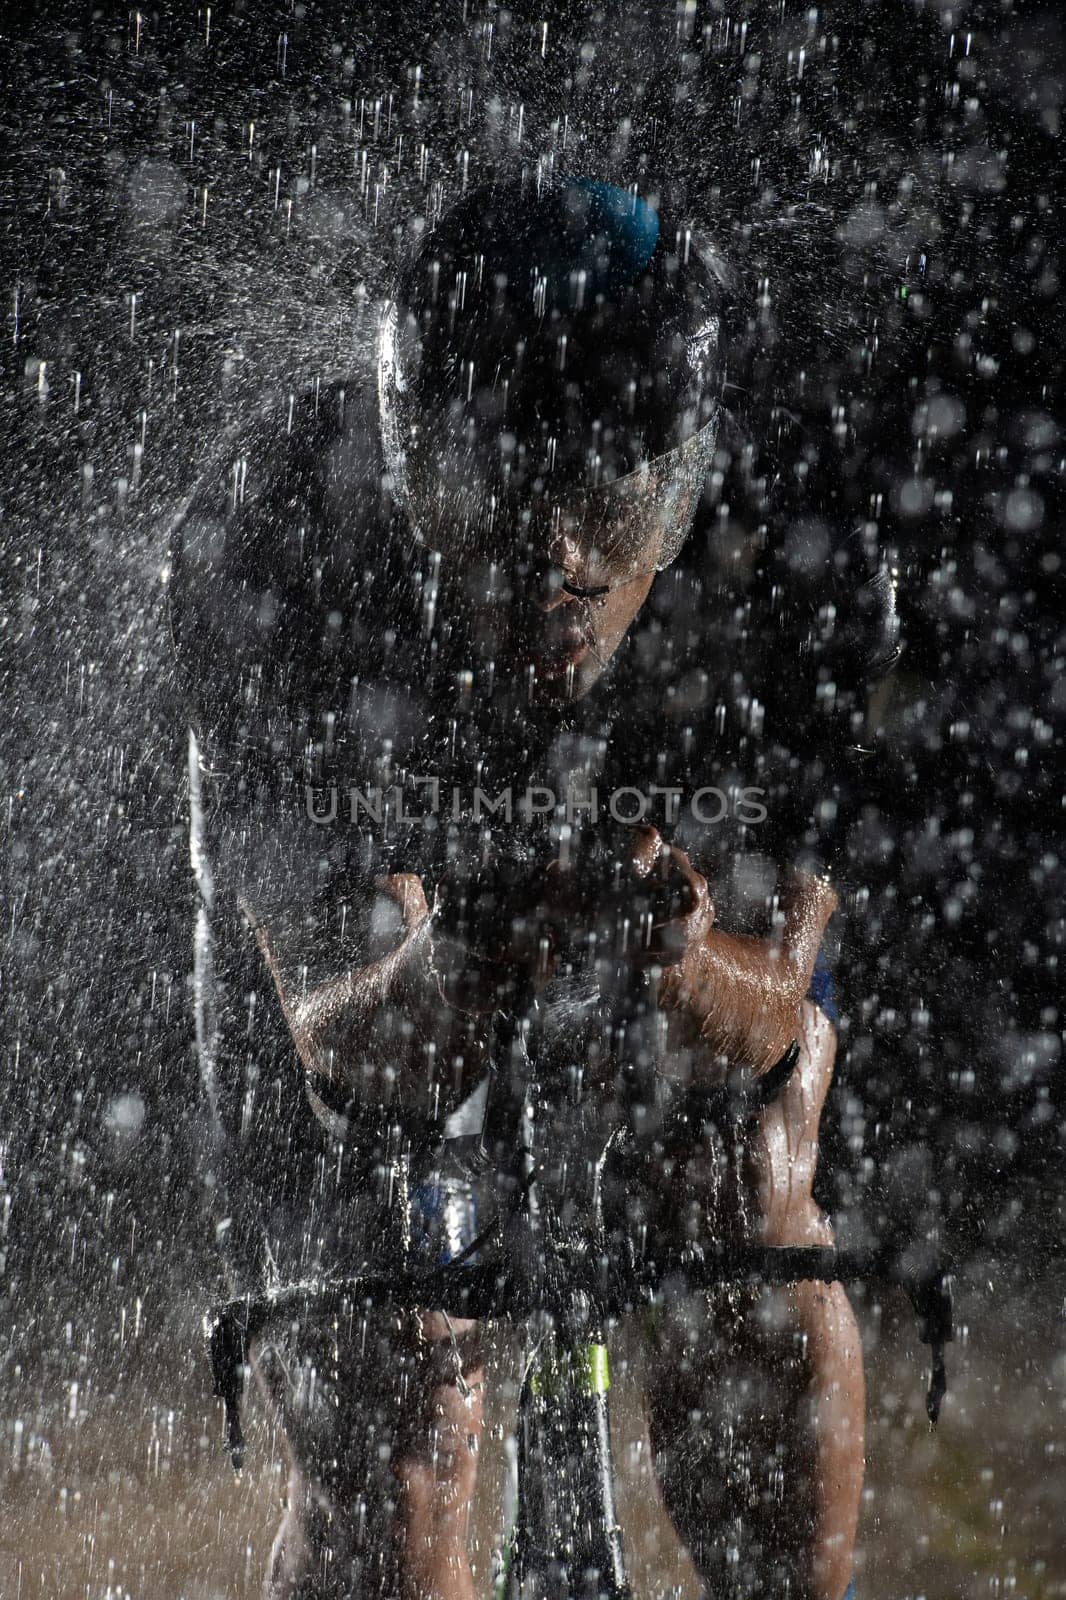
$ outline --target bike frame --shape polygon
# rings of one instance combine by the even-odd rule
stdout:
[[[251,1346],[273,1323],[302,1315],[347,1316],[368,1306],[443,1311],[454,1318],[540,1324],[542,1332],[524,1377],[519,1404],[518,1489],[515,1521],[496,1600],[562,1595],[568,1600],[628,1600],[630,1592],[615,1509],[608,1408],[607,1327],[625,1314],[727,1285],[774,1286],[808,1280],[897,1284],[908,1293],[918,1320],[920,1338],[932,1348],[932,1368],[926,1402],[930,1425],[935,1425],[946,1386],[944,1344],[953,1337],[951,1289],[945,1263],[931,1252],[921,1261],[884,1250],[845,1252],[830,1246],[773,1247],[711,1243],[661,1251],[653,1262],[607,1248],[595,1183],[583,1228],[562,1227],[560,1208],[542,1196],[537,1138],[539,1120],[550,1130],[528,1016],[497,1017],[497,1052],[485,1128],[498,1162],[510,1167],[516,1201],[454,1261],[427,1270],[374,1272],[287,1286],[262,1296],[235,1299],[217,1313],[210,1325],[210,1350],[216,1393],[224,1402],[227,1447],[238,1471],[244,1457],[240,1405]],[[484,1244],[496,1234],[501,1249],[486,1260]]]

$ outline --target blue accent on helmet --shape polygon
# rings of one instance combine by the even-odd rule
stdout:
[[[622,285],[631,283],[648,264],[658,243],[660,224],[658,213],[644,201],[627,190],[593,179],[569,178],[564,180],[566,188],[582,191],[590,197],[589,234],[572,270],[584,268],[586,256],[594,260],[596,248],[605,242],[610,253],[609,275]]]
[[[596,296],[617,299],[634,283],[651,260],[658,242],[661,223],[653,207],[626,190],[595,179],[563,178],[539,198],[524,198],[509,239],[501,242],[499,263],[517,285],[535,273],[545,281],[545,309],[565,310],[591,305]]]

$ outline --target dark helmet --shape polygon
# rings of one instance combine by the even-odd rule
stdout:
[[[589,570],[589,582],[610,582],[666,566],[677,554],[691,524],[714,447],[718,412],[721,277],[710,249],[690,230],[667,223],[650,204],[624,189],[587,178],[556,178],[538,188],[531,182],[487,185],[466,195],[441,217],[407,266],[381,324],[379,370],[382,425],[388,466],[397,493],[422,540],[442,551],[513,547],[516,538],[545,553],[570,545]]]

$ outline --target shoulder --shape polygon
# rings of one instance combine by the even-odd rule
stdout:
[[[235,737],[237,720],[246,724],[257,710],[264,724],[299,707],[328,715],[341,685],[372,672],[383,650],[386,613],[393,631],[402,630],[405,598],[413,591],[397,574],[404,557],[380,450],[374,396],[339,383],[283,397],[240,430],[221,441],[172,530],[169,605],[176,652],[190,710],[207,737]]]
[[[367,563],[390,517],[373,414],[365,398],[338,385],[301,395],[285,397],[209,451],[210,460],[171,531],[172,591],[175,614],[188,633],[226,613],[226,632],[234,643],[248,631],[256,641],[285,602],[311,606],[322,585]]]

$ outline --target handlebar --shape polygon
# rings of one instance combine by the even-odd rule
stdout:
[[[374,1273],[286,1286],[262,1296],[234,1299],[215,1313],[208,1328],[215,1393],[224,1402],[227,1444],[235,1469],[241,1470],[244,1444],[240,1413],[247,1361],[253,1342],[278,1321],[296,1314],[337,1312],[354,1303],[415,1309],[440,1309],[457,1318],[518,1321],[540,1311],[574,1327],[619,1316],[654,1303],[668,1303],[703,1290],[724,1285],[777,1286],[800,1281],[875,1282],[904,1288],[918,1321],[919,1339],[931,1347],[931,1370],[925,1405],[931,1426],[935,1426],[947,1387],[943,1345],[953,1338],[953,1300],[948,1266],[939,1257],[915,1268],[886,1250],[844,1251],[831,1246],[717,1247],[691,1247],[653,1263],[617,1263],[602,1255],[561,1253],[534,1279],[516,1273],[506,1259],[414,1273]]]

